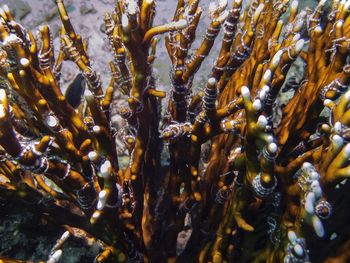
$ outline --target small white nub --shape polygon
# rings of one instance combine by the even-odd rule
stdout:
[[[289,231],[288,232],[288,237],[289,241],[293,243],[294,242],[297,240],[297,237],[295,232],[291,230]]]
[[[0,16],[2,17],[6,17],[6,15],[3,9],[1,7],[0,10]]]
[[[313,180],[319,180],[320,179],[320,175],[315,171],[312,171],[310,174],[310,179]]]
[[[322,33],[323,31],[321,26],[316,26],[314,29],[314,31],[318,33]]]
[[[129,26],[129,21],[127,15],[124,13],[122,16],[121,23],[124,30],[127,30]]]
[[[257,21],[257,20],[259,17],[261,13],[264,8],[264,4],[262,2],[257,8],[255,12],[254,13],[253,17],[254,25]]]
[[[344,98],[345,97],[347,101],[350,100],[350,90],[349,90],[344,94]]]
[[[316,199],[315,198],[315,194],[313,192],[309,192],[306,197],[305,200],[305,210],[310,214],[314,214],[314,207]]]
[[[277,67],[280,62],[283,52],[283,50],[279,50],[274,56],[272,60],[272,67],[275,68]],[[271,79],[271,70],[269,74],[270,74],[270,75],[268,80],[266,81],[270,81]],[[266,75],[268,71],[266,71],[264,77],[265,80],[265,75]]]
[[[270,90],[270,87],[268,85],[264,85],[262,88],[262,90],[264,90],[267,94]]]
[[[94,151],[90,151],[88,154],[88,158],[92,161],[94,161],[98,158],[98,154]]]
[[[349,143],[347,144],[346,145],[344,151],[345,156],[343,157],[348,158],[350,157],[350,143]]]
[[[340,122],[336,122],[334,125],[334,131],[337,133],[341,133],[342,128],[342,124]]]
[[[99,194],[98,200],[97,207],[98,210],[102,210],[104,207],[106,203],[107,197],[107,192],[106,190],[102,190]]]
[[[70,236],[70,232],[68,231],[66,231],[62,234],[61,239],[65,240]]]
[[[92,216],[93,219],[95,219],[99,218],[100,214],[100,212],[99,211],[95,211]]]
[[[300,53],[302,50],[304,46],[305,40],[303,39],[299,39],[301,40],[298,40],[295,46],[295,49],[296,53]]]
[[[208,9],[210,14],[212,14],[216,11],[217,7],[216,3],[214,2],[210,2]]]
[[[221,8],[226,8],[228,3],[228,1],[226,0],[219,0],[219,5],[217,5]]]
[[[323,225],[321,221],[317,216],[313,216],[312,219],[312,224],[316,234],[318,234],[316,235],[322,238],[324,235],[325,234]]]
[[[86,89],[84,93],[84,94],[86,97],[93,96],[93,93],[88,89]]]
[[[6,96],[6,91],[4,89],[0,89],[0,102],[3,102],[5,100]]]
[[[20,64],[24,67],[30,66],[29,65],[30,63],[28,59],[26,58],[21,58],[20,60]]]
[[[278,149],[277,144],[275,143],[270,143],[268,146],[268,151],[271,153],[276,153]]]
[[[291,3],[291,11],[294,10],[292,11],[296,11],[298,7],[298,2],[299,1],[295,0]]]
[[[313,182],[312,180],[311,187],[310,185],[312,191],[315,195],[316,200],[317,199],[321,197],[322,195],[322,189],[319,184],[319,181],[318,180],[314,180]]]
[[[247,86],[242,86],[241,89],[241,93],[243,98],[247,100],[250,100],[250,92]]]
[[[292,42],[296,42],[296,41],[300,40],[301,35],[299,34],[301,33],[296,33],[298,34],[295,34],[292,40]]]
[[[350,1],[346,1],[345,6],[344,4],[343,11],[345,12],[349,10],[350,5]]]
[[[105,178],[109,176],[110,176],[112,168],[112,166],[109,160],[107,160],[101,165],[100,170],[100,172],[103,178]]]
[[[322,124],[321,127],[323,131],[329,131],[330,130],[330,126],[327,124]]]
[[[57,120],[54,116],[50,115],[49,115],[46,120],[48,126],[52,128],[56,127],[58,125],[58,121]]]
[[[260,111],[262,107],[261,101],[258,99],[254,101],[252,106],[254,107],[252,108],[256,111]]]
[[[343,22],[342,21],[338,21],[336,24],[336,28],[339,29],[341,29],[343,26]]]
[[[62,250],[58,249],[60,250],[56,250],[50,257],[47,262],[48,263],[54,263],[59,262],[60,259],[62,255]]]
[[[93,132],[95,133],[99,133],[101,131],[101,127],[97,125],[93,126]]]
[[[4,118],[6,115],[6,113],[5,108],[3,104],[0,104],[0,118]]]
[[[267,121],[266,117],[264,115],[260,115],[258,119],[257,124],[262,128],[266,128],[268,122]]]
[[[129,1],[129,3],[127,7],[127,10],[130,15],[134,15],[137,14],[138,11],[138,7],[136,2],[134,1]]]
[[[312,168],[312,164],[308,162],[304,162],[302,166],[303,171],[304,170],[307,170]]]
[[[344,141],[342,137],[336,134],[332,136],[331,139],[333,145],[335,149],[340,149],[343,145]]]
[[[229,13],[226,9],[220,16],[215,19],[216,22],[223,23],[226,19],[228,17]]]
[[[300,257],[302,257],[304,255],[304,251],[303,247],[299,244],[295,244],[293,248],[294,252]]]
[[[266,143],[272,143],[274,141],[274,137],[272,135],[268,135],[266,139]]]
[[[240,147],[236,147],[238,148],[235,148],[234,152],[237,153],[241,153],[242,152],[242,148]]]
[[[325,99],[323,105],[329,108],[330,108],[334,105],[333,101],[329,99]]]
[[[212,87],[213,86],[215,86],[217,82],[215,78],[209,78],[208,81],[208,85]]]
[[[337,236],[337,234],[336,233],[332,233],[330,237],[330,240],[334,240]]]
[[[300,31],[304,25],[305,21],[304,19],[299,19],[294,23],[293,32],[300,32]],[[302,18],[306,17],[307,13],[304,10],[299,13],[299,17]]]
[[[8,6],[9,5],[4,4],[2,7],[3,10],[8,13],[9,11],[10,13],[10,10]]]
[[[259,97],[261,101],[264,101],[265,100],[267,95],[266,91],[262,89],[259,94]]]
[[[272,74],[271,70],[268,69],[264,74],[263,78],[265,83],[267,83],[271,81]],[[278,62],[279,64],[279,61]]]

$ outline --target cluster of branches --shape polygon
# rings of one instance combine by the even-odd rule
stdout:
[[[110,63],[111,79],[107,87],[103,88],[98,74],[93,70],[87,51],[87,44],[74,29],[62,0],[55,0],[62,23],[59,52],[55,57],[51,31],[48,26],[41,26],[37,37],[16,22],[6,5],[0,11],[0,75],[2,88],[0,92],[0,197],[30,209],[64,226],[66,230],[49,255],[48,262],[57,262],[62,254],[62,246],[71,235],[99,245],[101,250],[95,261],[178,262],[304,262],[310,261],[345,262],[349,259],[349,212],[345,209],[348,196],[346,179],[350,174],[350,109],[350,92],[346,92],[350,81],[348,58],[350,32],[349,1],[335,0],[328,4],[321,0],[315,9],[298,10],[298,1],[278,0],[254,0],[242,11],[242,1],[217,0],[209,5],[210,23],[199,47],[192,49],[202,11],[198,0],[179,0],[172,21],[164,25],[154,26],[155,0],[118,0],[113,9],[104,16],[107,37],[115,57]],[[157,35],[167,33],[165,42],[171,63],[171,86],[166,115],[161,114],[161,101],[167,93],[156,89],[156,79],[153,73],[153,63],[156,58]],[[75,108],[60,88],[60,71],[65,60],[74,61],[85,79],[88,89]],[[120,116],[128,122],[121,135],[130,158],[127,168],[119,167],[115,139],[116,133],[111,124],[111,105],[118,93],[123,94],[128,105],[119,109]],[[283,109],[282,118],[277,122],[275,106],[283,87],[290,83],[288,72],[297,58],[305,64],[304,76],[293,84],[292,98]],[[214,45],[221,29],[222,37],[218,55],[205,87],[198,94],[192,91],[193,78]],[[161,151],[169,151],[169,161],[162,160]],[[202,150],[206,145],[211,149],[207,155]],[[179,237],[185,233],[186,238],[180,241]]]

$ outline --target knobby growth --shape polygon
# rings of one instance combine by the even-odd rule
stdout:
[[[198,0],[179,0],[172,21],[164,25],[153,25],[156,4],[154,0],[119,0],[104,17],[107,37],[115,58],[110,62],[111,78],[107,87],[102,87],[100,77],[92,67],[87,50],[87,44],[74,29],[62,0],[55,0],[62,22],[59,53],[55,55],[49,26],[41,26],[37,37],[16,22],[6,5],[0,11],[0,74],[2,88],[0,92],[0,197],[20,208],[24,207],[64,227],[66,231],[58,240],[48,257],[48,262],[57,262],[64,251],[63,244],[71,236],[92,240],[100,246],[101,252],[95,262],[283,262],[348,262],[350,244],[349,211],[346,207],[349,196],[347,178],[350,174],[350,91],[346,93],[350,80],[348,59],[350,32],[349,0],[320,1],[315,9],[298,10],[298,1],[278,0],[254,0],[242,11],[242,0],[217,0],[209,5],[210,24],[198,48],[191,48],[202,12]],[[156,58],[157,37],[166,33],[165,43],[171,62],[169,102],[163,115],[161,107],[165,92],[156,89],[157,81],[153,73],[153,63]],[[66,60],[73,61],[82,73],[88,88],[82,100],[74,104],[62,92],[60,85],[60,71]],[[221,47],[206,84],[197,94],[192,87],[194,76],[214,45]],[[111,106],[119,93],[127,102],[126,107],[121,107],[118,114],[128,122],[121,133],[116,132],[111,122]],[[120,167],[115,135],[122,134],[122,141],[130,157],[128,167]],[[299,80],[290,78],[288,73],[295,60],[304,65],[304,73]],[[292,97],[278,114],[282,90],[289,89]]]

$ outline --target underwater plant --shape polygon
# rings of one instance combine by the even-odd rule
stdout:
[[[210,23],[199,46],[192,48],[202,11],[197,0],[179,0],[172,20],[166,24],[154,26],[156,0],[120,0],[104,15],[105,31],[115,59],[109,63],[111,76],[107,87],[103,87],[98,73],[93,69],[86,41],[75,31],[62,0],[55,0],[62,23],[59,53],[55,54],[49,26],[40,27],[38,37],[17,23],[6,5],[0,11],[0,199],[9,201],[20,209],[26,207],[47,220],[61,226],[66,230],[48,256],[47,262],[58,262],[64,250],[63,245],[71,236],[99,245],[101,252],[94,258],[97,262],[348,262],[350,258],[350,212],[347,208],[350,170],[350,68],[348,62],[350,31],[350,0],[320,1],[315,9],[298,10],[298,1],[278,0],[252,0],[243,11],[242,0],[216,0],[209,5]],[[166,34],[165,41],[171,64],[169,93],[159,90],[153,68],[159,34]],[[205,86],[197,92],[193,87],[193,78],[214,45],[219,45],[219,51]],[[60,84],[60,73],[65,61],[73,61],[81,72],[64,94]],[[118,100],[127,102],[117,112],[128,123],[117,132],[112,122],[112,106]],[[127,167],[121,166],[117,138],[122,144],[129,157]],[[304,75],[295,77],[288,74],[295,63],[302,65]],[[167,104],[161,101],[166,98],[170,99]]]

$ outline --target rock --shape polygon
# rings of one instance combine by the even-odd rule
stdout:
[[[21,20],[29,14],[32,10],[32,9],[28,3],[22,0],[18,0],[14,1],[11,1],[9,2],[9,6],[10,10],[13,10],[16,20],[17,19]]]
[[[106,28],[104,23],[102,23],[99,28],[100,32],[102,32],[104,35],[106,32]]]
[[[113,0],[102,0],[100,1],[104,4],[106,4],[110,5],[115,3],[115,1]]]
[[[97,11],[92,3],[88,2],[83,2],[80,7],[80,13],[81,15],[85,15],[90,13],[93,14],[97,13]]]

